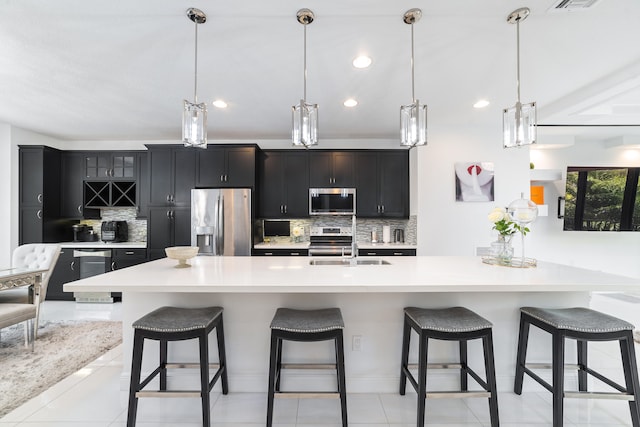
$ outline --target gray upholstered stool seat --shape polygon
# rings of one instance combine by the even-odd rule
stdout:
[[[185,308],[165,306],[157,309],[144,316],[133,323],[133,328],[159,332],[177,332],[190,331],[198,329],[207,329],[223,312],[223,307]]]
[[[267,403],[267,418],[266,427],[272,427],[273,421],[274,399],[278,397],[334,397],[340,399],[342,427],[348,427],[343,335],[344,322],[339,308],[332,308],[308,310],[302,310],[287,308],[278,308],[270,324],[271,334],[269,375]],[[282,391],[280,387],[282,369],[336,369],[337,391]],[[282,363],[282,357],[284,341],[305,342],[329,341],[334,341],[335,363],[324,364],[314,363]]]
[[[482,330],[492,327],[492,323],[470,310],[464,307],[454,307],[438,309],[432,309],[411,307],[407,307],[404,312],[422,329],[444,332],[466,332]]]
[[[488,398],[490,421],[492,427],[499,427],[499,419],[492,332],[492,323],[474,312],[464,307],[428,308],[406,307],[404,311],[404,321],[399,394],[406,394],[406,384],[408,380],[417,393],[417,427],[425,427],[426,401],[436,398]],[[426,391],[428,373],[434,368],[445,369],[460,369],[460,391]],[[429,340],[457,341],[459,345],[459,363],[428,363]],[[485,379],[481,378],[468,364],[468,341],[482,339],[485,370]],[[418,334],[418,364],[409,364],[409,354],[412,331]],[[472,378],[482,387],[483,391],[468,391],[468,377]],[[416,377],[411,370],[417,367],[418,372]]]
[[[329,331],[339,329],[344,329],[344,322],[339,308],[334,308],[311,310],[299,310],[287,308],[278,308],[271,323],[270,328],[284,331],[302,333],[315,333]]]
[[[127,420],[127,427],[136,426],[138,399],[146,397],[165,397],[169,398],[180,397],[201,397],[202,427],[210,427],[210,393],[217,381],[221,380],[223,394],[228,394],[228,385],[223,325],[223,307],[186,308],[165,306],[153,311],[133,322],[134,337]],[[200,368],[200,390],[176,390],[168,387],[168,369],[193,369]],[[194,363],[168,360],[168,342],[197,339],[199,346],[199,363]],[[145,339],[159,342],[159,364],[145,379],[141,380],[144,343]],[[209,363],[209,334],[216,329],[219,364]],[[155,390],[149,390],[151,381],[159,375],[159,387]],[[210,376],[210,368],[214,368],[213,377]]]
[[[520,311],[520,322],[514,391],[517,395],[522,393],[525,374],[551,392],[553,405],[553,427],[562,427],[564,418],[564,398],[613,399],[628,400],[631,419],[633,427],[640,427],[640,403],[638,398],[640,389],[633,337],[633,325],[621,319],[587,308],[580,307],[568,308],[554,308],[522,307]],[[624,385],[612,380],[588,365],[588,345],[589,341],[617,341],[621,352],[622,369],[624,373]],[[529,332],[531,325],[551,334],[552,381],[548,382],[533,370],[550,368],[548,363],[530,363],[526,361]],[[577,364],[570,366],[565,365],[565,343],[567,339],[575,340],[577,347]],[[578,391],[565,389],[565,371],[567,367],[577,368]],[[604,392],[589,390],[588,374],[615,390]]]
[[[634,330],[634,325],[617,318],[597,311],[582,307],[554,309],[549,309],[534,307],[522,307],[521,311],[557,329],[563,329],[581,332],[617,332],[625,330]]]

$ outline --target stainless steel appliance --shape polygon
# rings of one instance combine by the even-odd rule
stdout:
[[[309,215],[355,215],[356,211],[356,188],[311,188],[309,191]]]
[[[74,268],[78,268],[80,280],[82,279],[105,273],[111,271],[111,265],[112,251],[109,249],[76,249],[73,251],[74,261]],[[74,296],[77,302],[91,302],[112,303],[113,299],[110,292],[74,292]]]
[[[191,245],[199,247],[199,255],[209,255],[250,256],[252,243],[251,189],[192,189],[191,194]]]
[[[75,224],[72,226],[73,234],[73,242],[78,242],[97,241],[97,234],[94,233],[93,227],[89,226],[85,224]]]
[[[309,256],[351,256],[352,246],[352,227],[311,227],[310,233]]]
[[[103,221],[101,227],[101,240],[104,242],[126,242],[128,239],[128,226],[126,221]]]
[[[394,232],[394,242],[397,243],[404,243],[405,240],[404,235],[404,230],[402,229],[395,229]]]

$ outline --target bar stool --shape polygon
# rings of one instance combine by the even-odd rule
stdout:
[[[228,387],[223,326],[223,308],[219,307],[193,308],[182,308],[165,306],[155,310],[139,319],[133,323],[134,333],[134,343],[128,407],[127,427],[134,427],[136,422],[138,398],[143,397],[200,397],[202,401],[202,418],[204,427],[210,427],[210,392],[217,381],[221,377],[223,394],[228,394]],[[178,341],[197,338],[199,342],[199,363],[195,364],[181,363],[168,363],[167,359],[168,341]],[[200,390],[167,390],[167,370],[173,368],[200,368]],[[146,378],[140,383],[144,340],[149,339],[159,341],[160,347],[160,365]],[[215,327],[217,334],[219,364],[209,364],[208,349],[208,335]],[[160,373],[160,381],[159,390],[147,391],[142,390]],[[210,381],[209,379],[209,367],[218,368]]]
[[[431,309],[408,307],[404,309],[404,323],[399,394],[405,396],[406,388],[406,380],[408,379],[416,391],[418,400],[417,427],[425,426],[425,407],[427,398],[464,398],[477,397],[488,398],[491,423],[491,427],[499,427],[499,422],[492,335],[492,323],[468,309],[463,307],[457,307],[438,309]],[[427,364],[428,339],[459,341],[460,364]],[[460,369],[460,392],[441,391],[426,392],[426,382],[428,368],[451,369]],[[484,351],[486,382],[467,365],[467,340],[482,339]],[[410,345],[411,329],[415,330],[419,336],[418,377],[417,381],[409,370],[410,366],[408,362]],[[472,377],[485,391],[468,391],[468,376]]]
[[[640,403],[638,397],[639,384],[633,337],[633,325],[615,317],[586,308],[572,308],[550,309],[531,307],[521,307],[521,311],[514,392],[521,395],[525,373],[535,380],[553,394],[553,427],[563,426],[563,398],[600,398],[628,400],[633,427],[640,427],[639,415],[640,411]],[[587,366],[587,345],[589,341],[615,341],[619,341],[626,386],[622,386],[605,377]],[[530,324],[552,334],[552,385],[545,381],[530,369],[549,367],[548,364],[526,364],[526,354]],[[571,366],[578,369],[578,392],[565,392],[564,387],[564,370],[565,338],[575,339],[577,343],[577,365]],[[615,389],[621,393],[599,393],[587,392],[587,373]]]
[[[270,365],[269,372],[267,416],[267,427],[272,427],[274,397],[339,397],[341,402],[342,427],[347,427],[347,409],[345,379],[343,337],[344,322],[339,308],[333,308],[313,310],[298,310],[287,308],[278,308],[271,323]],[[321,369],[336,369],[337,375],[337,392],[282,392],[280,389],[281,369],[298,369],[302,368]],[[310,342],[334,340],[335,344],[336,364],[282,364],[282,352],[283,340],[303,342]]]

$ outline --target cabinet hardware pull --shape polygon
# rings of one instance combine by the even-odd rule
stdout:
[[[267,252],[263,254],[266,256],[271,256],[274,254],[270,252]]]
[[[82,214],[82,205],[78,205],[77,209],[80,214]]]
[[[561,196],[558,197],[557,212],[557,218],[559,219],[563,219],[564,217],[564,216],[561,210],[561,205],[565,200],[565,198]]]
[[[170,219],[170,211],[168,210],[167,209],[166,214],[167,218]]]
[[[224,180],[224,176],[222,173],[220,176],[220,181],[223,182]]]
[[[381,205],[381,213],[384,213],[385,211],[385,206],[383,205]]]
[[[224,181],[227,182],[228,182],[228,175],[225,174],[224,177]]]
[[[287,211],[287,205],[284,205],[284,212],[286,215]]]
[[[295,256],[301,255],[298,253],[300,252],[291,252],[290,255]]]
[[[400,256],[405,255],[401,252],[394,252],[393,255],[398,256]]]
[[[42,219],[42,210],[38,210],[36,214],[36,215],[38,219]]]
[[[377,252],[367,252],[368,257],[369,256],[373,256],[377,255]]]
[[[134,255],[134,252],[132,251],[127,251],[126,250],[125,255]]]
[[[115,264],[116,264],[114,260],[111,264],[111,271],[115,271],[116,267]]]
[[[74,265],[75,267],[75,261],[72,261],[70,265],[70,269],[73,271],[75,271]]]
[[[42,203],[43,201],[43,197],[41,193],[40,192],[37,196],[37,199],[38,203]]]
[[[171,200],[170,196],[172,195],[168,194],[167,193],[166,200],[168,202],[172,201]]]

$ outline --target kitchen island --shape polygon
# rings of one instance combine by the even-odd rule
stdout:
[[[311,265],[309,257],[198,257],[189,261],[191,268],[176,268],[176,260],[163,259],[66,284],[65,291],[102,291],[123,292],[124,361],[123,388],[127,388],[133,336],[131,325],[137,318],[162,305],[193,306],[219,305],[224,307],[228,368],[231,391],[265,391],[267,383],[269,324],[277,307],[285,306],[295,308],[341,307],[345,323],[345,337],[347,388],[349,392],[397,392],[403,312],[404,306],[439,307],[464,305],[493,322],[498,387],[502,390],[511,390],[513,382],[519,314],[519,307],[525,305],[552,307],[588,306],[591,291],[640,291],[640,282],[634,279],[541,261],[536,268],[521,269],[487,265],[478,257],[381,257],[389,265]],[[317,387],[333,388],[334,376],[329,372],[293,371],[283,378],[283,386],[299,390]],[[303,344],[291,343],[285,354],[294,362],[332,360],[332,351],[328,343]],[[437,342],[430,346],[430,361],[457,360],[457,345],[446,342]],[[550,360],[550,341],[547,336],[531,333],[530,357]],[[169,351],[181,361],[197,357],[196,343],[184,342]],[[438,387],[457,383],[457,373],[443,371],[429,378],[431,386]],[[482,367],[480,342],[471,342],[469,346],[470,362],[474,367]],[[154,345],[146,349],[144,370],[156,361]],[[181,385],[197,378],[197,373],[176,376],[171,379]],[[412,357],[414,361],[416,349],[412,347]],[[568,358],[573,349],[567,346]]]

